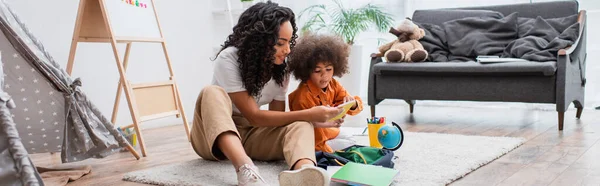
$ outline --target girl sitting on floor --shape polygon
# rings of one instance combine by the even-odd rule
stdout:
[[[316,106],[336,106],[349,101],[354,101],[355,103],[347,114],[354,115],[360,113],[363,109],[361,97],[350,95],[345,89],[333,76],[341,77],[348,72],[348,65],[349,45],[345,43],[342,39],[333,35],[316,34],[306,33],[298,41],[294,51],[288,56],[289,62],[289,69],[300,83],[296,90],[288,95],[290,111],[309,109]],[[343,118],[332,122],[335,127],[321,128],[315,127],[315,150],[332,153],[333,151],[342,149],[356,144],[351,135],[341,134],[339,128],[343,122]]]

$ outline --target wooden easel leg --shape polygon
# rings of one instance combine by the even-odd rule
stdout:
[[[71,45],[70,54],[68,60],[66,72],[69,74],[67,75],[71,75],[74,64],[74,60],[77,47],[78,41],[74,39]]]
[[[180,96],[177,84],[175,83],[174,82],[175,97],[177,104],[178,109],[181,115],[188,140],[189,141],[191,142],[191,140],[189,124],[186,117]],[[168,52],[166,45],[166,42],[162,41],[164,42],[161,43],[165,57],[169,71],[171,78],[176,83],[173,70]],[[158,16],[157,19],[158,21]]]
[[[179,105],[179,110],[181,114],[184,126],[188,139],[189,142],[191,142],[190,129],[188,121],[183,108],[182,102],[180,98],[179,94],[179,92],[177,84],[175,84],[175,88],[174,86],[176,92],[177,104]]]
[[[116,124],[116,120],[118,112],[118,109],[120,101],[121,93],[121,89],[123,85],[122,79],[120,79],[118,83],[117,91],[115,99],[111,121],[114,124]],[[125,71],[127,70],[129,56],[132,43],[127,43],[126,47],[125,54],[123,62],[123,66]]]
[[[136,106],[135,100],[133,96],[133,94],[130,83],[127,81],[125,73],[125,69],[118,59],[118,53],[116,54],[117,62],[117,67],[118,67],[121,78],[122,86],[125,91],[125,95],[128,102],[128,104],[130,111],[131,116],[133,121],[133,125],[139,142],[140,148],[144,157],[148,156],[147,155],[145,147],[145,144],[143,140],[143,136],[139,126],[140,120]],[[113,50],[117,53],[116,46],[116,41],[113,46]],[[135,152],[134,157],[136,153]]]
[[[140,119],[138,116],[138,112],[136,107],[135,106],[137,105],[134,100],[132,91],[130,83],[124,80],[123,87],[125,90],[125,94],[127,99],[130,112],[133,122],[133,126],[136,132],[142,154],[145,158],[147,156],[146,152],[145,145],[139,123]],[[118,67],[121,72],[123,72],[123,74],[121,74],[121,78],[125,80],[126,78],[125,76],[123,71],[122,71],[123,67],[120,62],[119,64],[118,62]]]
[[[134,157],[138,160],[140,159],[140,157],[136,150],[135,150],[129,143],[126,147],[128,151],[130,151]]]
[[[86,6],[86,1],[82,0],[79,5],[77,17],[76,21],[73,35],[72,40],[69,57],[68,60],[66,71],[69,75],[71,75],[73,68],[75,55],[79,39],[79,34],[81,30],[81,23],[83,20],[83,16],[84,10]]]
[[[122,86],[123,88],[123,82],[121,78],[118,83],[117,91],[115,99],[111,121],[114,125],[116,124],[116,120],[120,101]],[[127,69],[129,56],[132,43],[127,43],[123,63],[123,67],[126,72]],[[137,152],[132,145],[128,144],[126,148],[127,148],[127,150],[131,152],[138,161],[140,157],[140,156]]]
[[[141,131],[139,125],[139,119],[137,116],[137,114],[132,114],[133,117],[132,117],[135,128],[136,134],[137,135],[141,151],[143,156],[146,157],[147,155],[145,147],[145,143],[143,140],[142,132]],[[130,109],[131,112],[137,112],[137,110]],[[133,106],[130,100],[130,107],[131,109],[134,105]],[[130,93],[126,92],[126,95]],[[129,86],[126,88],[129,89]],[[133,116],[134,115],[136,116]]]

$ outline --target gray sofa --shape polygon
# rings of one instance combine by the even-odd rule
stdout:
[[[419,25],[438,26],[438,35],[432,27],[428,27],[428,37],[437,36],[446,34],[447,40],[440,39],[442,48],[447,47],[447,51],[442,52],[430,45],[425,47],[430,53],[428,61],[413,63],[393,63],[385,62],[381,54],[372,54],[371,58],[368,91],[368,103],[371,108],[371,116],[375,115],[376,105],[386,99],[398,99],[405,100],[409,105],[412,114],[416,100],[445,100],[468,101],[543,103],[555,104],[558,115],[558,129],[563,130],[564,114],[572,102],[577,109],[576,117],[580,118],[584,105],[585,74],[586,56],[586,15],[585,10],[580,10],[577,1],[556,1],[532,3],[430,10],[415,10],[411,20]],[[454,52],[465,51],[468,46],[451,48],[453,44],[450,40],[450,35],[464,33],[451,33],[454,29],[447,29],[440,32],[439,28],[446,28],[450,25],[456,26],[456,20],[463,19],[502,19],[510,16],[518,16],[518,23],[506,24],[511,25],[515,24],[516,35],[510,35],[509,38],[520,39],[523,32],[527,32],[525,21],[541,21],[555,19],[560,19],[547,25],[564,22],[561,18],[571,16],[576,24],[572,43],[559,49],[544,51],[546,55],[550,54],[554,56],[552,61],[536,61],[484,64],[474,61],[474,56],[452,56]],[[517,44],[504,44],[493,46],[488,43],[484,46],[494,47],[512,56],[527,53]],[[467,54],[484,54],[487,48],[478,46],[470,48]],[[539,25],[530,26],[529,30],[535,30]],[[421,39],[422,43],[428,41]],[[466,60],[472,57],[472,61]],[[467,34],[472,32],[463,31]],[[537,54],[543,53],[539,50]]]

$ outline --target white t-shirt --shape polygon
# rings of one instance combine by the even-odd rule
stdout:
[[[221,87],[228,93],[238,92],[247,90],[244,87],[240,72],[237,53],[238,49],[234,47],[228,47],[220,53],[215,61],[213,78],[212,83],[213,84]],[[254,97],[257,102],[258,107],[268,104],[274,100],[282,101],[286,101],[286,95],[289,82],[289,74],[284,78],[283,87],[279,86],[274,79],[272,79],[266,83],[260,94],[256,97]],[[238,108],[233,103],[233,113],[241,114]]]

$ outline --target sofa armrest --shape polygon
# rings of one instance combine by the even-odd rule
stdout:
[[[559,63],[558,66],[560,72],[562,68],[567,68],[566,60],[560,60],[563,59],[569,59],[568,61],[578,69],[573,69],[579,71],[579,77],[581,80],[581,85],[585,86],[586,82],[585,73],[585,66],[587,54],[586,51],[586,44],[587,36],[586,27],[587,29],[586,20],[587,16],[585,10],[581,10],[579,13],[577,22],[579,23],[579,34],[573,45],[568,47],[564,49],[560,49],[558,52]]]
[[[585,10],[581,10],[579,13],[578,21],[580,25],[579,36],[572,46],[562,49],[558,51],[556,86],[556,103],[558,112],[564,112],[567,110],[570,103],[575,101],[576,105],[575,106],[579,108],[583,108],[586,81],[585,74],[585,66],[587,53],[586,52],[587,29],[586,20],[586,14]]]
[[[383,61],[383,55],[379,53],[374,53],[369,56],[371,57],[369,69],[368,89],[368,105],[372,106],[375,105],[381,101],[382,100],[377,100],[375,97],[375,76],[373,67],[374,65]]]
[[[565,48],[558,51],[558,55],[572,55],[578,47],[580,47],[585,41],[583,37],[586,21],[587,16],[585,10],[581,10],[578,15],[578,17],[577,21],[579,24],[579,33],[578,38],[574,43],[573,45]]]

